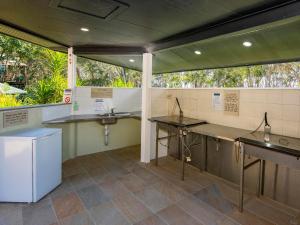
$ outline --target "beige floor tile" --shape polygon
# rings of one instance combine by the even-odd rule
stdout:
[[[83,206],[80,200],[77,195],[73,192],[70,193],[65,195],[53,198],[53,205],[58,219],[62,219],[66,217],[69,217],[83,211]]]

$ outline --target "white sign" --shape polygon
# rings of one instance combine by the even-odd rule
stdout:
[[[95,99],[95,112],[103,114],[101,113],[105,113],[105,104],[104,99]]]
[[[72,103],[72,89],[65,89],[64,92],[63,101],[65,104],[69,104]]]
[[[215,111],[222,111],[223,109],[223,101],[222,94],[219,92],[215,92],[212,94],[212,98],[213,108]]]

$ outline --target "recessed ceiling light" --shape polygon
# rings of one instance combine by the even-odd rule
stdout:
[[[196,50],[193,52],[197,55],[201,55],[203,53],[201,51],[197,50]]]
[[[134,63],[136,61],[133,59],[129,59],[129,62]]]
[[[243,44],[243,46],[247,47],[251,47],[252,45],[253,44],[249,41],[244,41]]]
[[[88,28],[84,27],[80,28],[80,30],[84,32],[88,32],[90,30]]]

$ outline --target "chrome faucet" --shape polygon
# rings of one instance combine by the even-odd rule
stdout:
[[[181,106],[177,97],[176,96],[176,101],[179,108],[179,116],[181,120],[183,117],[183,112]]]
[[[270,142],[271,127],[268,122],[267,117],[267,112],[265,112],[265,117],[264,121],[265,119],[264,134],[264,141],[266,142]]]

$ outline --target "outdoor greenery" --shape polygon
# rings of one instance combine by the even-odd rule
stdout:
[[[15,96],[11,95],[1,95],[0,93],[0,108],[11,107],[21,106],[22,104],[22,102],[18,100]]]
[[[0,94],[0,107],[5,107],[40,104],[58,103],[62,101],[63,92],[67,87],[67,55],[63,53],[57,52],[26,42],[4,35],[0,35],[0,82],[3,83],[9,82],[23,86],[27,94],[15,95]],[[99,62],[84,58],[78,57],[77,68],[77,86],[98,86],[121,87],[141,87],[140,81],[141,77],[139,72]]]
[[[290,63],[274,64],[251,66],[207,70],[189,71],[177,73],[154,75],[153,86],[157,87],[180,88],[190,88],[213,87],[244,87],[249,88],[253,87],[258,88],[265,88],[272,87],[270,88],[283,87],[293,87],[298,88],[300,83],[300,62],[294,62]]]
[[[20,40],[0,34],[0,83],[7,83],[18,88],[24,89],[27,93],[18,95],[18,94],[11,95],[0,93],[0,107],[7,107],[24,105],[58,103],[62,101],[63,90],[67,88],[67,56],[65,53],[57,52]],[[257,87],[261,88],[270,87],[299,87],[300,81],[300,62],[251,66],[193,71],[188,71],[165,74],[158,74],[154,75],[152,83],[153,87],[181,88],[222,87]],[[141,72],[103,63],[85,58],[78,57],[77,62],[77,86],[84,86],[129,87],[141,87]]]

